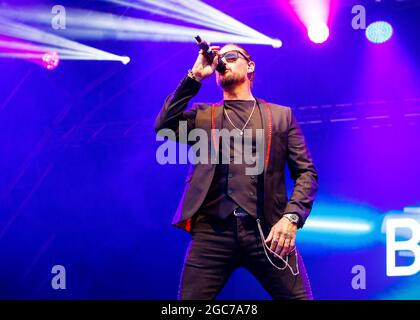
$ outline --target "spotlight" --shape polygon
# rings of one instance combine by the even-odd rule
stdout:
[[[58,64],[60,60],[90,60],[113,61],[129,62],[126,57],[123,61],[123,57],[68,39],[32,26],[13,21],[8,20],[1,17],[4,12],[0,10],[0,34],[17,40],[9,41],[0,41],[0,48],[7,48],[23,50],[26,52],[11,52],[1,53],[0,57],[9,58],[15,58],[30,59],[35,58],[41,61],[44,66],[50,70],[54,69]],[[35,12],[32,17],[36,16]]]
[[[199,33],[208,41],[214,43],[244,43],[280,46],[282,43],[265,35],[199,0],[167,0],[163,1],[145,0],[134,0],[130,1],[118,0],[103,0],[127,7],[150,12],[154,15],[160,15],[166,18],[171,18],[206,27],[201,29],[195,27],[130,17],[120,17],[117,22],[112,14],[81,9],[72,9],[72,19],[68,21],[69,26],[64,34],[72,40],[60,37],[55,33],[48,34],[21,23],[51,26],[51,20],[50,9],[42,7],[31,9],[8,8],[4,9],[0,7],[0,34],[8,35],[15,38],[57,46],[80,52],[85,52],[96,57],[102,57],[108,53],[87,46],[75,41],[75,39],[98,40],[112,39],[122,41],[126,40],[170,42],[191,42],[192,37]],[[59,51],[61,61],[74,56],[64,55]],[[121,56],[112,55],[114,61],[122,61]],[[2,15],[10,20],[3,26]],[[112,60],[109,54],[107,59]]]
[[[329,29],[326,23],[322,22],[318,22],[316,23],[312,23],[308,28],[308,35],[311,41],[318,44],[325,42],[329,37]]]
[[[373,43],[380,44],[385,42],[389,40],[393,34],[393,30],[392,26],[388,23],[384,21],[378,21],[370,24],[366,29],[366,35],[367,39]]]
[[[307,228],[310,229],[319,231],[321,230],[336,233],[340,232],[341,233],[367,233],[371,231],[372,227],[370,223],[366,222],[358,222],[349,220],[349,221],[332,220],[318,219],[312,219],[310,222],[309,220]]]
[[[45,68],[49,70],[51,70],[55,69],[58,65],[60,60],[57,52],[55,51],[45,53],[42,57],[42,63]]]
[[[333,6],[332,4],[333,0],[290,0],[284,2],[288,3],[295,12],[300,21],[304,26],[308,36],[311,41],[318,44],[326,41],[329,37],[330,32],[327,24],[329,20],[331,10]]]
[[[274,39],[272,43],[273,48],[280,48],[282,45],[282,41],[278,39]]]
[[[121,62],[125,65],[129,63],[131,59],[129,59],[131,58],[127,56],[123,56],[121,60]]]

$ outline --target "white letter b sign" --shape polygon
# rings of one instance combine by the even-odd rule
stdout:
[[[390,219],[386,221],[386,251],[387,276],[408,276],[413,275],[420,271],[420,248],[419,244],[420,238],[420,224],[415,220],[411,218],[403,218],[399,219]],[[405,266],[396,266],[396,253],[399,251],[411,251],[414,256],[414,261],[411,265]],[[404,241],[396,241],[396,230],[400,228],[405,228],[411,230],[411,238]]]

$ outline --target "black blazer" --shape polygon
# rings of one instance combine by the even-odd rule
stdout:
[[[300,217],[299,229],[303,226],[311,210],[318,185],[317,173],[303,135],[296,120],[292,114],[291,108],[269,103],[257,98],[261,110],[265,137],[264,188],[264,220],[269,228],[279,220],[284,213],[297,213]],[[222,103],[212,104],[195,104],[190,110],[186,110],[188,103],[199,91],[202,84],[186,76],[180,83],[174,93],[167,98],[155,122],[155,131],[157,132],[162,129],[172,129],[178,135],[179,121],[187,121],[187,129],[203,128],[211,138],[211,128],[221,129],[222,123]],[[187,177],[183,196],[173,219],[172,224],[187,231],[191,231],[191,219],[203,203],[213,179],[216,164],[193,164]],[[287,196],[284,171],[286,163],[289,167],[292,178],[295,182],[293,192],[289,200]]]

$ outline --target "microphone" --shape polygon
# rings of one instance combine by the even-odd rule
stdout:
[[[200,36],[198,35],[194,37],[198,45],[207,59],[210,64],[213,62],[214,58],[217,54],[211,50],[210,47],[206,41],[202,40]],[[219,60],[216,69],[219,73],[223,73],[226,71],[226,67],[224,63],[220,58]]]

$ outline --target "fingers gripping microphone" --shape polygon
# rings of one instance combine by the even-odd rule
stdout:
[[[196,35],[198,36],[194,37],[198,45],[207,59],[210,64],[213,62],[214,58],[216,55],[216,53],[210,49],[210,47],[206,41],[202,40],[200,36]],[[219,60],[216,69],[219,73],[223,73],[226,71],[226,67],[222,60],[220,58]]]

